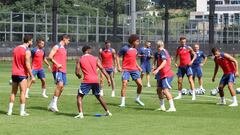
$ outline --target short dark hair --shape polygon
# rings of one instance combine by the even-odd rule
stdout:
[[[186,40],[186,37],[182,36],[181,38],[180,36],[180,42],[182,40]]]
[[[212,54],[215,54],[218,50],[219,52],[219,49],[215,47],[216,48],[212,48],[211,52],[212,50]]]
[[[40,37],[41,38],[39,38],[35,41],[38,43],[42,41],[45,41],[45,39]]]
[[[26,43],[27,43],[32,40],[32,36],[30,35],[25,35],[23,39],[23,42]]]
[[[130,36],[128,40],[128,41],[131,45],[134,41],[139,40],[139,39],[138,35],[134,34],[130,35]]]
[[[104,43],[107,44],[111,42],[109,40],[105,40]]]
[[[88,50],[92,48],[91,47],[86,45],[87,46],[83,46],[82,49],[83,54],[84,53]]]
[[[64,39],[69,39],[70,37],[66,34],[64,34],[60,36],[60,41],[62,41]]]

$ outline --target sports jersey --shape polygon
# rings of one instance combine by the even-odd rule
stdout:
[[[178,57],[179,55],[180,61],[180,66],[179,64],[180,67],[187,66],[188,66],[188,65],[191,61],[191,54],[189,49],[190,47],[186,45],[178,47],[177,52]]]
[[[234,63],[230,60],[226,58],[225,59],[224,52],[221,52],[220,57],[217,58],[217,57],[214,58],[215,62],[221,67],[225,75],[226,74],[231,74],[236,72],[236,67]]]
[[[171,58],[167,50],[163,49],[163,51],[162,49],[159,55],[158,60],[159,65],[161,65],[161,63],[165,60],[166,60],[166,64],[160,71],[160,79],[168,77],[170,77],[174,76],[174,74],[172,70],[171,69]]]
[[[15,76],[28,76],[28,74],[26,65],[25,61],[26,62],[25,58],[26,56],[26,51],[29,49],[23,45],[18,45],[20,46],[15,47],[13,51],[13,55],[12,68],[12,75]]]
[[[81,56],[79,60],[81,68],[82,71],[84,76],[83,79],[83,83],[97,83],[99,82],[98,78],[97,67],[97,58],[92,55],[88,54],[84,54],[86,55]]]
[[[38,70],[43,69],[43,61],[45,57],[45,53],[43,49],[35,48],[31,50],[32,58],[32,69],[34,70]]]
[[[56,64],[53,64],[52,69],[53,72],[61,72],[66,73],[66,69],[67,57],[67,52],[64,46],[63,46],[59,44],[56,44],[58,45],[54,45],[58,48],[57,51],[53,57],[53,58],[57,63],[62,65],[62,67],[58,69]]]
[[[137,60],[136,62],[137,54],[137,50],[135,48],[131,48],[130,45],[125,45],[125,46],[121,48],[121,49],[118,53],[119,56],[123,56],[122,65],[122,69],[126,71],[134,71],[139,70],[137,66]]]
[[[108,49],[104,48],[102,48],[102,51],[100,55],[101,55],[102,62],[102,66],[105,68],[113,68],[113,57],[112,48]]]
[[[152,52],[150,48],[149,48],[144,47],[140,48],[138,53],[141,55],[144,55],[140,57],[140,60],[141,64],[147,64],[151,62],[151,60],[150,62],[151,58]]]
[[[192,67],[196,67],[200,66],[201,63],[203,59],[207,57],[203,52],[204,51],[197,51],[196,54],[196,58],[193,63]]]

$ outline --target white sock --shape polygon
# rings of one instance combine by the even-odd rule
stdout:
[[[24,113],[25,111],[25,104],[20,104],[20,113]]]
[[[121,97],[121,104],[124,104],[125,106],[125,97]]]
[[[46,89],[42,89],[42,94],[45,95],[46,95]]]
[[[54,96],[52,101],[54,102],[52,102],[54,107],[58,106],[57,105],[58,97],[56,96]]]
[[[200,89],[203,89],[203,86],[201,84]]]
[[[13,107],[14,104],[10,102],[9,105],[8,112],[11,113],[12,113]]]
[[[28,95],[30,89],[28,87],[26,90],[26,95]]]
[[[182,96],[182,92],[180,91],[178,91],[178,96],[182,97],[180,96]]]
[[[195,95],[195,90],[192,90],[192,97],[195,97],[196,93]]]
[[[160,99],[160,106],[164,106],[164,99]]]
[[[224,97],[220,97],[221,101],[221,102],[225,102],[225,98]]]
[[[237,97],[236,96],[232,96],[232,99],[233,103],[237,103]]]
[[[174,104],[173,99],[170,99],[169,102],[170,108],[175,108]]]
[[[140,100],[140,94],[137,94],[136,100]]]

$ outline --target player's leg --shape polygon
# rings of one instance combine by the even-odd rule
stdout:
[[[200,67],[198,67],[197,75],[198,79],[198,81],[200,89],[204,90],[203,85],[203,80],[202,75],[203,77],[202,68]]]
[[[164,96],[162,90],[160,82],[159,81],[161,80],[158,80],[157,83],[157,94],[160,101],[160,108],[157,109],[157,111],[166,111],[164,100]]]
[[[121,96],[121,104],[118,106],[123,107],[125,107],[125,101],[126,93],[126,89],[128,82],[128,81],[130,78],[130,73],[127,71],[123,71],[122,76],[122,81]]]
[[[134,80],[137,85],[137,95],[135,100],[139,105],[144,106],[144,103],[140,100],[140,96],[142,91],[143,84],[142,86],[142,79],[141,79],[139,71],[131,71],[130,74],[132,78],[132,80]]]
[[[151,87],[150,80],[150,74],[152,69],[151,64],[152,63],[148,63],[146,70],[146,75],[147,83],[147,87]]]
[[[187,73],[188,79],[190,86],[190,87],[192,91],[192,100],[196,100],[195,86],[194,83],[193,79],[193,75],[192,68],[191,67],[187,67],[186,71],[187,69]]]
[[[104,95],[103,91],[104,85],[104,76],[102,72],[100,72],[100,95],[103,96]]]
[[[220,102],[216,104],[223,105],[227,104],[226,103],[226,101],[224,97],[224,91],[223,90],[225,86],[225,84],[221,83],[220,83],[218,87],[218,89],[220,97]]]
[[[171,85],[171,83],[173,79],[173,77],[169,77],[162,79],[161,83],[163,92],[169,102],[170,107],[169,108],[167,111],[168,112],[175,112],[176,110],[175,106],[174,105],[173,97],[169,90],[172,88]]]
[[[26,92],[25,98],[31,98],[29,96],[29,92],[33,82],[32,81],[30,78],[28,81],[28,86]],[[36,70],[32,70],[32,73],[35,77],[37,75],[38,71]]]
[[[112,72],[109,74],[111,83],[112,91],[111,97],[115,97],[115,85],[114,76],[114,72]]]
[[[181,93],[182,89],[182,86],[184,74],[185,74],[183,68],[179,67],[177,72],[178,80],[178,96],[173,99],[181,99],[182,97],[182,91]]]
[[[230,74],[232,75],[229,75],[228,86],[228,88],[232,97],[232,104],[228,105],[233,107],[235,106],[238,106],[237,97],[236,98],[236,93],[233,86],[234,86],[235,79],[235,75],[234,74]]]
[[[62,92],[64,88],[64,86],[66,82],[66,75],[63,74],[65,73],[59,72],[55,73],[54,73],[56,84],[56,89],[55,87],[54,95],[49,105],[48,109],[54,112],[58,112],[59,111],[57,107],[58,98],[60,97]]]
[[[84,118],[83,113],[83,101],[82,103],[84,95],[79,93],[78,92],[77,99],[77,105],[79,114],[76,116],[74,117],[77,118]]]
[[[23,79],[19,84],[21,93],[20,91],[20,115],[23,116],[28,116],[29,114],[25,112],[25,103],[26,99],[25,98],[26,90],[28,85],[26,84],[28,84],[27,79]]]
[[[8,110],[7,115],[12,115],[12,112],[15,99],[18,89],[18,83],[13,81],[15,80],[13,79],[11,80],[13,80],[12,84],[12,88],[11,93],[9,98],[10,98]]]
[[[44,70],[40,70],[38,74],[38,77],[41,81],[42,92],[42,96],[45,98],[49,98],[48,97],[46,94],[46,78]]]

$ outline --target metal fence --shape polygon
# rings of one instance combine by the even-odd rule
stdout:
[[[10,57],[12,48],[21,42],[24,35],[29,34],[33,35],[34,41],[39,37],[44,37],[48,45],[46,48],[49,50],[51,45],[52,25],[52,16],[49,14],[23,13],[5,12],[0,14],[0,57]],[[112,33],[113,29],[112,25],[113,21],[111,18],[107,17],[78,16],[62,15],[57,16],[58,23],[57,28],[58,28],[57,35],[65,34],[69,34],[71,38],[71,44],[68,50],[69,56],[75,56],[81,53],[81,46],[88,44],[94,47],[96,55],[97,50],[106,39],[112,39]],[[209,30],[208,27],[208,22],[204,21],[192,22],[187,21],[185,22],[177,22],[169,21],[169,50],[172,55],[175,51],[180,36],[186,36],[190,45],[191,45],[197,42],[201,44],[203,49],[209,54],[208,35]],[[240,53],[240,25],[215,24],[215,45],[229,52]],[[152,41],[153,43],[157,40],[164,39],[164,20],[160,17],[138,17],[136,24],[136,31],[140,38],[142,43],[146,40]],[[130,18],[125,16],[126,17],[118,17],[118,23],[117,36],[118,42],[113,44],[116,49],[120,48],[122,43],[126,43],[130,33]]]

